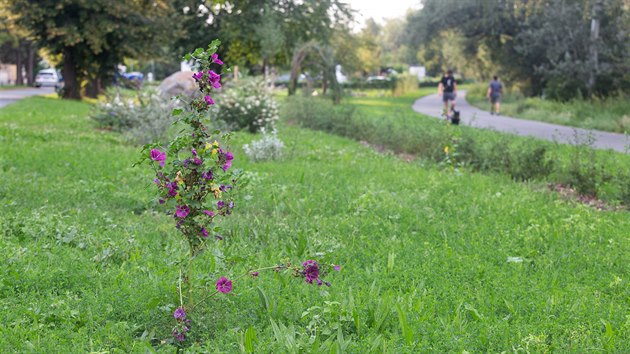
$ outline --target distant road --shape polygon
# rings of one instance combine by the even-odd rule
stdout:
[[[590,137],[594,140],[593,147],[600,149],[611,149],[624,153],[630,145],[630,138],[622,134],[597,131],[552,124],[543,122],[519,119],[503,116],[495,116],[486,111],[479,109],[468,104],[465,98],[467,92],[459,90],[457,94],[456,107],[461,113],[461,124],[479,128],[489,129],[523,136],[527,136],[554,141],[565,144],[575,144],[576,140],[583,143]],[[441,95],[433,94],[416,100],[412,107],[416,112],[435,117],[441,117],[443,106]]]
[[[0,108],[5,106],[18,100],[26,97],[38,95],[44,95],[54,93],[55,91],[53,87],[43,87],[41,88],[28,88],[14,89],[0,90]]]

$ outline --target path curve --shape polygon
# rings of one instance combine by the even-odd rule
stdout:
[[[594,140],[592,146],[599,149],[612,149],[619,152],[627,153],[630,146],[630,138],[623,134],[598,131],[558,125],[542,122],[519,119],[503,116],[494,116],[488,112],[469,105],[465,98],[467,91],[459,90],[456,105],[461,114],[461,124],[479,128],[489,129],[503,132],[549,140],[565,144],[585,143],[590,137]],[[412,106],[414,111],[430,116],[440,118],[442,113],[443,105],[441,98],[437,93],[417,99]]]
[[[55,91],[53,87],[43,87],[41,88],[28,88],[14,89],[0,90],[0,108],[1,108],[20,99],[27,97],[38,95],[42,95],[54,93]]]

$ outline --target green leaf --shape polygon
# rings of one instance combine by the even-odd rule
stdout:
[[[176,116],[180,115],[183,111],[183,109],[179,108],[177,108],[172,111],[172,116]]]
[[[254,328],[250,325],[248,329],[246,330],[245,335],[245,349],[247,353],[253,353],[254,351],[254,344],[258,342],[255,333]]]

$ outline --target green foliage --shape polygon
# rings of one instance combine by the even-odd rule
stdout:
[[[217,105],[210,110],[210,114],[222,121],[227,123],[234,130],[246,129],[253,133],[257,132],[262,129],[273,130],[275,122],[278,120],[278,111],[277,104],[265,82],[261,79],[252,78],[250,79],[242,79],[236,82],[231,82],[217,98]]]
[[[68,0],[49,2],[36,2],[25,0],[17,0],[0,3],[0,11],[4,10],[7,14],[10,23],[24,31],[51,55],[61,57],[62,72],[64,79],[64,98],[81,99],[81,86],[84,81],[89,80],[94,89],[111,81],[117,65],[122,63],[127,56],[135,57],[146,56],[157,51],[156,43],[166,44],[173,33],[173,24],[167,20],[172,10],[170,1],[160,0],[153,2],[150,7],[142,0],[121,1],[93,0]]]
[[[175,103],[166,101],[153,89],[138,91],[135,96],[124,95],[120,89],[109,89],[106,94],[104,101],[98,103],[89,116],[96,121],[99,128],[109,129],[122,133],[130,142],[140,145],[159,140],[164,139],[174,120],[171,114]]]

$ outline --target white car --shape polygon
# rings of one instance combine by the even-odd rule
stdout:
[[[60,74],[54,69],[43,69],[38,72],[35,78],[35,87],[50,86],[56,87],[60,85]]]

